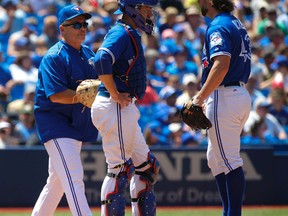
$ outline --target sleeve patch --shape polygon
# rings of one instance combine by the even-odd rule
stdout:
[[[223,44],[223,40],[221,34],[219,32],[215,32],[211,34],[210,39],[210,48],[213,48],[215,46],[222,46]]]

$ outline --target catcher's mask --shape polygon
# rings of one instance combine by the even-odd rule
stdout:
[[[115,13],[116,14],[126,13],[127,15],[131,17],[138,27],[142,30],[147,34],[153,34],[155,31],[155,24],[157,20],[159,14],[157,10],[154,8],[158,5],[158,0],[144,0],[146,1],[140,0],[118,0],[119,8]],[[145,6],[146,10],[140,10],[141,6]]]

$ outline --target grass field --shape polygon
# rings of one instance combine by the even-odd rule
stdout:
[[[182,207],[169,208],[163,207],[157,209],[157,216],[222,216],[221,208],[215,207],[186,207],[188,208]],[[275,206],[271,207],[259,206],[252,207],[244,207],[242,216],[288,216],[288,206],[283,206],[279,207]],[[10,209],[0,208],[0,216],[31,216],[31,209]],[[72,216],[68,209],[58,209],[55,216]],[[93,209],[93,215],[100,215],[100,211],[98,207],[97,209]],[[126,216],[131,216],[131,209],[128,208],[126,212]]]

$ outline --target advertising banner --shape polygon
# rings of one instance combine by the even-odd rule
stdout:
[[[206,154],[206,149],[168,149],[164,150],[154,149],[153,152],[158,159],[161,167],[158,181],[155,186],[158,206],[192,206],[221,205],[220,199],[217,190],[215,181],[207,165]],[[37,199],[40,192],[45,184],[48,173],[48,156],[44,148],[37,149],[20,149],[0,150],[0,207],[19,206],[33,206]],[[288,168],[282,164],[284,163],[288,164],[288,156],[284,154],[275,154],[273,147],[267,147],[263,148],[249,148],[241,150],[241,155],[244,161],[244,170],[247,183],[244,204],[259,205],[288,204],[288,172]],[[81,154],[84,170],[84,178],[87,198],[91,206],[100,206],[100,195],[101,185],[106,173],[106,162],[101,147],[94,146],[90,148],[84,148]],[[126,195],[128,205],[130,199],[128,188]],[[64,197],[60,205],[68,205]]]

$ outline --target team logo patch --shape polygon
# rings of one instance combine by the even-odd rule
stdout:
[[[221,34],[219,32],[215,32],[211,34],[210,39],[210,44],[211,48],[215,46],[222,46],[223,44],[223,40]]]
[[[77,6],[76,6],[71,9],[73,10],[80,11],[80,8]]]
[[[207,68],[209,65],[209,63],[206,57],[202,60],[202,66],[203,68]]]

